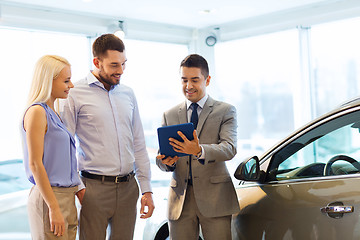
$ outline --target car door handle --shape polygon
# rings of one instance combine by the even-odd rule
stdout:
[[[327,207],[323,207],[319,210],[321,210],[321,212],[326,213],[352,213],[354,211],[354,207],[352,206],[325,206]]]

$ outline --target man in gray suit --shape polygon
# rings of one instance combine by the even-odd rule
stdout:
[[[226,166],[225,161],[230,160],[235,156],[236,152],[237,129],[236,112],[235,106],[215,100],[206,94],[206,89],[210,82],[209,70],[207,62],[201,55],[193,54],[186,57],[181,63],[180,67],[183,91],[186,101],[163,113],[162,125],[166,126],[190,122],[194,123],[195,130],[193,134],[195,140],[189,141],[181,132],[177,132],[185,142],[178,141],[172,138],[168,139],[176,152],[191,154],[190,156],[180,157],[170,157],[158,154],[157,159],[157,165],[164,171],[173,171],[170,187],[168,203],[168,215],[171,239],[178,240],[198,240],[200,224],[205,240],[222,240],[231,239],[231,215],[239,211],[236,193]]]

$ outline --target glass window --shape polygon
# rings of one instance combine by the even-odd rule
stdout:
[[[72,80],[78,79],[84,76],[89,68],[89,42],[87,38],[83,36],[52,33],[46,32],[38,32],[13,29],[0,29],[0,35],[5,37],[0,38],[0,53],[1,51],[0,65],[2,68],[1,74],[2,82],[0,98],[0,108],[4,114],[0,121],[0,145],[2,146],[0,154],[0,161],[12,159],[22,159],[22,149],[19,129],[24,109],[26,103],[35,63],[42,56],[46,54],[52,54],[59,55],[66,58],[72,64]]]
[[[188,49],[186,45],[173,44],[125,39],[124,41],[126,48],[127,61],[126,65],[126,69],[122,78],[121,82],[129,86],[134,90],[138,103],[146,140],[147,149],[150,157],[152,174],[152,186],[155,187],[161,186],[168,187],[170,179],[169,174],[160,170],[156,165],[155,158],[157,154],[158,148],[157,128],[161,126],[161,121],[163,112],[178,104],[184,100],[179,72],[181,60],[188,55]]]
[[[358,162],[360,154],[360,112],[359,110],[326,122],[304,134],[289,144],[274,155],[269,169],[269,174],[270,180],[282,180],[337,175],[352,174],[359,173],[360,169],[360,165]]]
[[[238,118],[238,152],[237,157],[241,160],[251,155],[261,153],[280,139],[290,133],[294,128],[294,101],[293,94],[300,79],[299,68],[299,47],[298,34],[296,30],[292,30],[221,43],[215,46],[215,52],[216,78],[212,80],[212,90],[217,90],[210,93],[217,98],[228,102],[236,106]]]
[[[29,90],[35,63],[42,56],[46,54],[53,54],[65,57],[72,64],[72,80],[76,80],[85,76],[89,69],[90,64],[89,51],[89,40],[84,36],[25,30],[0,28],[0,48],[1,56],[0,61],[2,80],[0,99],[0,108],[2,111],[2,116],[0,119],[0,144],[1,148],[0,155],[0,239],[31,239],[26,207],[27,202],[27,198],[31,184],[26,178],[22,160],[23,156],[20,134],[20,125]]]
[[[359,74],[360,76],[360,50],[359,46],[360,40],[360,32],[356,30],[360,28],[360,18],[334,22],[312,26],[311,31],[311,43],[312,47],[314,84],[313,85],[314,89],[315,105],[316,114],[320,115],[330,110],[345,101],[359,95],[360,89]]]
[[[0,96],[1,109],[7,114],[1,119],[0,130],[0,143],[2,147],[0,158],[0,239],[30,239],[29,228],[26,207],[26,201],[29,189],[31,185],[26,178],[22,161],[22,150],[20,134],[20,124],[30,84],[35,63],[44,54],[55,54],[67,58],[72,65],[72,78],[73,82],[85,77],[92,67],[91,60],[91,45],[89,39],[83,36],[13,29],[0,29],[0,35],[8,37],[0,39],[0,49],[2,56],[0,63],[3,67],[3,92]],[[169,175],[159,170],[155,163],[155,156],[158,150],[156,129],[161,125],[161,116],[164,111],[184,100],[181,89],[181,83],[179,75],[179,66],[181,61],[188,53],[187,46],[181,45],[131,40],[125,40],[128,60],[127,69],[122,79],[123,83],[133,88],[138,101],[146,138],[146,142],[150,156],[153,179],[152,183],[155,193],[158,186],[167,187],[170,179]]]

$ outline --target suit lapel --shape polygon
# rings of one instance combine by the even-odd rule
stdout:
[[[199,117],[199,120],[197,128],[197,133],[198,137],[199,137],[204,124],[210,113],[212,112],[214,103],[215,101],[209,96],[203,108]],[[178,111],[178,115],[179,121],[180,124],[189,122],[188,121],[187,116],[187,112],[186,103],[185,101],[180,107]]]
[[[187,117],[187,113],[186,102],[185,102],[182,104],[181,105],[179,109],[178,114],[180,124],[185,123],[187,123],[188,122]]]
[[[212,112],[214,103],[215,101],[209,96],[200,114],[199,119],[198,125],[197,128],[197,133],[198,137],[200,137],[201,131],[206,120],[211,112]]]

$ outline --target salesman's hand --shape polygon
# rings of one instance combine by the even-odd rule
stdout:
[[[179,157],[178,156],[172,157],[167,157],[164,155],[160,155],[159,153],[156,158],[162,161],[162,163],[171,167],[175,165],[174,164],[179,160]]]
[[[192,140],[191,141],[187,139],[185,135],[180,131],[177,132],[179,136],[183,139],[184,142],[181,142],[173,138],[169,138],[170,144],[176,152],[195,155],[199,154],[201,152],[201,148],[199,144],[199,140],[196,133],[196,130],[194,130],[193,135],[194,139]]]
[[[141,205],[140,214],[141,214],[140,218],[145,219],[151,217],[153,213],[155,207],[153,201],[152,197],[152,193],[151,192],[147,192],[145,193],[144,193],[141,199]],[[145,207],[147,207],[147,211],[145,211]]]

